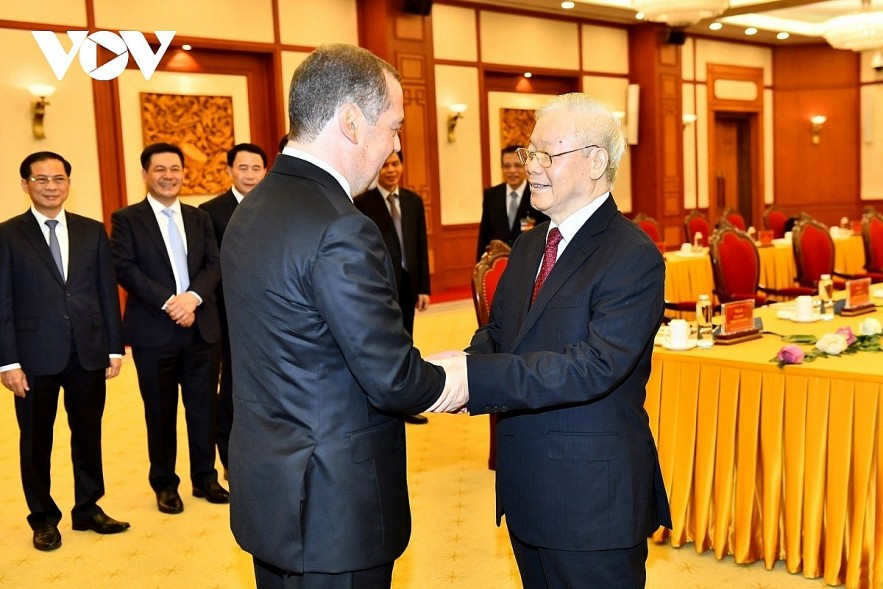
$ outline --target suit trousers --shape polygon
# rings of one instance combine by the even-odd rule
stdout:
[[[72,518],[77,520],[86,519],[98,512],[97,502],[104,494],[101,437],[102,418],[105,405],[106,391],[104,370],[83,370],[71,342],[72,349],[67,367],[60,374],[40,376],[26,374],[30,389],[24,398],[14,396],[16,415],[20,432],[20,457],[21,475],[25,497],[30,513],[27,519],[33,530],[46,524],[58,525],[62,514],[50,494],[51,484],[50,470],[54,428],[60,388],[64,388],[64,405],[71,433],[71,452],[75,489],[75,504],[72,510]]]
[[[214,430],[219,363],[219,344],[204,342],[195,324],[188,328],[177,326],[170,341],[159,347],[134,346],[132,352],[145,411],[150,465],[149,482],[154,491],[177,489],[180,479],[176,474],[178,389],[179,385],[185,412],[190,463],[190,476],[193,486],[202,487],[218,480],[215,466],[215,441]]]
[[[306,573],[300,574],[288,573],[254,557],[256,583],[257,589],[387,589],[391,587],[392,574],[394,563],[390,563],[365,570],[333,574],[327,573]]]
[[[631,548],[589,551],[568,551],[542,548],[523,543],[510,530],[510,538],[524,589],[641,589],[645,587],[646,577],[646,561],[648,553],[647,540]]]
[[[409,334],[413,334],[413,330],[415,317],[415,306],[417,298],[417,293],[414,293],[411,284],[411,280],[408,271],[402,269],[401,276],[401,280],[398,286],[398,290],[399,304],[402,312],[404,328]]]
[[[224,468],[228,468],[229,440],[232,428],[233,414],[232,383],[232,358],[226,320],[223,316],[221,322],[222,331],[220,380],[217,397],[217,409],[216,440],[219,458]],[[222,313],[224,309],[219,309]]]

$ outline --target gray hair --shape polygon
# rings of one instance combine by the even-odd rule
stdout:
[[[376,123],[380,115],[391,106],[385,74],[401,82],[401,76],[390,64],[364,49],[346,44],[330,44],[321,46],[314,51],[298,66],[292,77],[289,94],[290,138],[306,142],[316,138],[342,104],[351,103],[357,105],[371,124]]]
[[[545,114],[555,111],[564,110],[577,115],[585,115],[574,119],[575,124],[574,135],[584,144],[594,143],[606,150],[609,156],[607,169],[605,173],[609,185],[613,186],[620,161],[626,149],[626,139],[620,122],[606,105],[595,97],[582,93],[567,93],[551,99],[536,110],[535,118],[538,122]]]

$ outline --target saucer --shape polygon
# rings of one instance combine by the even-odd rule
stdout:
[[[796,315],[792,316],[789,320],[800,323],[812,323],[820,320],[821,316],[820,313],[817,312],[812,314],[809,318],[805,319],[798,318]]]
[[[686,351],[695,348],[697,344],[696,338],[690,338],[684,346],[675,346],[670,343],[667,339],[663,339],[661,344],[665,349],[673,351]]]

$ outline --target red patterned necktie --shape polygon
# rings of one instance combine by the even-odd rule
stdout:
[[[550,230],[548,235],[541,267],[533,288],[531,298],[531,305],[535,301],[545,281],[552,269],[556,261],[558,246],[562,238],[561,231],[556,227]]]

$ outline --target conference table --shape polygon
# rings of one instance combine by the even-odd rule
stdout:
[[[699,554],[712,549],[718,560],[730,554],[738,564],[762,560],[768,569],[782,559],[788,571],[852,589],[883,586],[883,464],[878,468],[877,456],[883,456],[883,354],[868,352],[818,359],[813,362],[779,368],[772,360],[783,345],[780,335],[809,334],[817,337],[849,325],[856,334],[861,320],[872,316],[883,322],[882,298],[871,299],[878,305],[874,314],[850,318],[838,316],[829,322],[799,323],[777,318],[776,306],[756,310],[768,332],[759,339],[734,345],[684,351],[655,348],[645,404],[657,445],[672,512],[673,530],[658,530],[653,539],[679,547],[691,541]]]
[[[670,251],[665,253],[666,271],[665,298],[669,301],[695,301],[699,294],[711,294],[714,288],[713,274],[707,247],[695,252]],[[765,287],[780,289],[795,286],[796,267],[791,243],[784,240],[775,240],[770,246],[758,246],[760,266],[760,284]],[[835,237],[835,271],[850,274],[863,273],[864,257],[863,241],[860,235],[852,235],[847,237]]]

